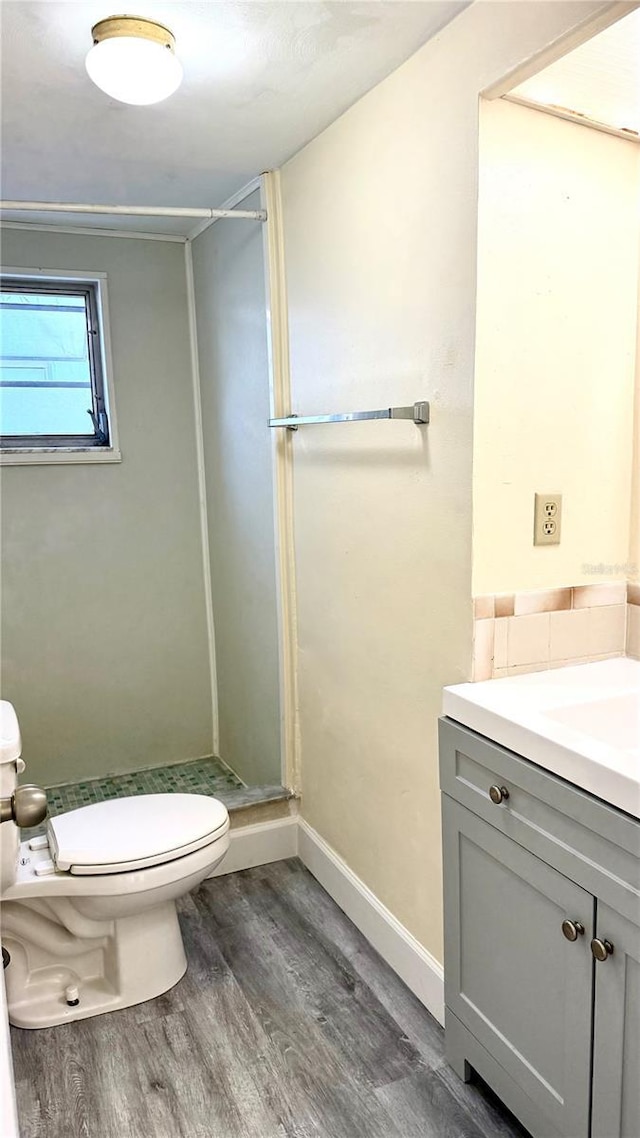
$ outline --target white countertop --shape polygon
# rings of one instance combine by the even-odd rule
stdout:
[[[635,817],[640,819],[640,662],[627,657],[481,682],[456,685],[444,689],[443,714],[487,737]]]

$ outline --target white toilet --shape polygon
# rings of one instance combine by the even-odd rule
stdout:
[[[46,835],[20,843],[20,791],[16,778],[24,769],[18,723],[12,704],[0,700],[0,788],[3,820],[0,826],[0,907],[2,943],[11,958],[5,972],[10,1023],[23,1028],[47,1027],[129,1006],[155,997],[175,985],[187,968],[175,901],[203,881],[226,854],[229,844],[229,818],[225,805],[213,798],[192,794],[154,794],[100,802],[48,819]]]

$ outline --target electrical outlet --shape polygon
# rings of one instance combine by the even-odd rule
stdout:
[[[534,523],[534,545],[552,545],[559,544],[561,539],[562,494],[547,494],[535,493]]]

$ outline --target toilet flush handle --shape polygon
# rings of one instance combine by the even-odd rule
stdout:
[[[33,827],[41,823],[47,815],[47,801],[46,792],[41,788],[28,783],[17,788],[12,796],[0,800],[0,822],[12,820],[21,828]]]

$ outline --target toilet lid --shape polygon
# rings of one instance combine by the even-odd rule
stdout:
[[[203,847],[226,833],[229,823],[227,808],[218,799],[202,795],[170,793],[119,798],[96,803],[50,818],[47,827],[52,857],[57,869],[88,875],[130,871],[171,861]]]

